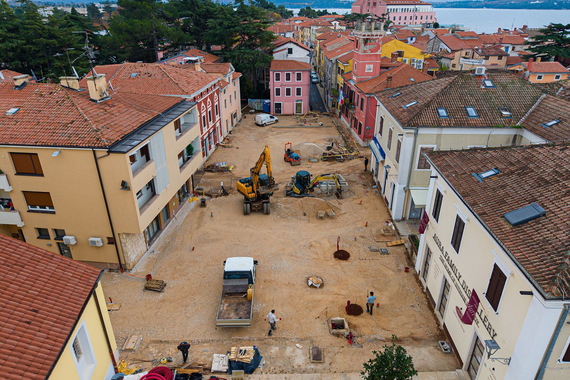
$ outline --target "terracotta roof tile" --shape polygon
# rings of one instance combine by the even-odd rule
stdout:
[[[414,68],[407,64],[398,63],[398,66],[383,72],[378,76],[366,81],[361,82],[354,84],[364,93],[369,94],[376,93],[385,89],[389,79],[387,78],[391,78],[391,87],[398,87],[410,84],[411,83],[418,83],[435,79],[433,77]]]
[[[8,82],[12,82],[13,84],[13,77],[23,75],[22,73],[21,73],[6,69],[2,69],[1,71],[0,69],[0,82],[6,81]]]
[[[454,187],[467,204],[481,219],[484,223],[549,297],[557,297],[570,294],[570,275],[565,255],[570,245],[570,217],[570,174],[570,145],[566,143],[557,145],[538,145],[521,147],[431,152],[426,154],[448,183]],[[505,213],[527,206],[536,201],[546,212],[544,216],[517,226],[512,226],[504,217]],[[472,173],[479,173],[496,167],[501,173],[479,182]]]
[[[311,70],[311,66],[307,63],[294,60],[274,60],[271,62],[270,71],[281,70]]]
[[[383,91],[376,96],[402,125],[409,127],[435,126],[442,127],[464,127],[515,126],[537,102],[544,92],[544,90],[512,74],[504,72],[488,72],[486,78],[465,73],[455,74],[434,80]],[[439,118],[436,108],[446,108],[450,118]],[[472,118],[468,116],[465,107],[474,107],[479,117]],[[482,79],[489,79],[495,87],[489,88],[483,86]],[[504,117],[500,111],[503,106],[511,113],[511,117]],[[405,109],[402,106],[413,101],[419,101],[413,106]],[[393,97],[398,91],[400,95]]]
[[[0,330],[0,379],[18,379],[43,380],[55,363],[60,352],[73,331],[75,323],[99,278],[100,270],[90,266],[35,247],[15,239],[0,234],[0,305],[0,319],[2,323]]]
[[[334,59],[334,58],[347,53],[354,50],[354,45],[353,41],[347,38],[343,38],[345,39],[338,41],[338,43],[330,45],[335,48],[330,50],[328,49],[324,49],[324,55],[330,60]]]
[[[530,73],[570,73],[561,63],[557,62],[532,62]],[[521,64],[526,68],[528,67],[528,61]]]
[[[551,142],[558,142],[570,140],[570,101],[549,95],[544,95],[532,110],[520,123],[526,129],[541,137],[546,139]],[[550,126],[544,124],[557,120],[558,122]]]
[[[201,68],[208,73],[216,73],[225,74],[229,73],[229,72],[231,68],[231,64],[229,63],[203,63],[205,64],[201,64]]]

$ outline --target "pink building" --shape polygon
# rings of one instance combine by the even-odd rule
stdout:
[[[277,115],[281,114],[285,115],[290,114],[303,114],[309,111],[309,104],[310,86],[311,80],[310,76],[311,70],[310,64],[293,60],[274,60],[271,62],[270,73],[271,109],[273,114]]]
[[[366,14],[367,13],[379,16],[385,15],[396,25],[430,25],[437,21],[435,13],[431,4],[420,0],[357,0],[352,5],[352,13]]]

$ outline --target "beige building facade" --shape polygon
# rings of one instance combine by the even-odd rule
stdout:
[[[570,162],[566,147],[545,145],[522,148],[480,149],[469,151],[434,152],[427,155],[432,166],[426,213],[415,268],[433,306],[435,315],[448,337],[452,349],[471,379],[566,379],[570,374],[570,303],[568,297],[568,258],[562,254],[568,246],[568,218],[560,217],[566,212],[556,205],[558,201],[564,202],[569,196],[556,193],[561,181],[568,186],[570,176],[560,177],[555,169],[567,167]],[[534,209],[540,211],[529,217]],[[548,239],[557,235],[561,239]]]

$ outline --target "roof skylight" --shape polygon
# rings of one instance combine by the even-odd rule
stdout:
[[[493,168],[480,173],[473,173],[473,175],[479,182],[483,182],[483,180],[490,177],[502,173],[497,168]]]
[[[409,79],[411,82],[415,82],[415,78],[410,77]]]
[[[554,119],[546,123],[541,124],[543,127],[550,128],[555,125],[561,122],[561,121],[557,119]]]
[[[134,78],[138,76],[138,73],[133,73],[129,76],[132,78]]]
[[[490,79],[483,79],[483,81],[482,81],[485,88],[493,88],[495,87],[493,81]]]
[[[510,112],[508,108],[503,107],[499,109],[501,113],[502,117],[507,118],[508,118],[512,117],[512,113]]]
[[[6,110],[6,115],[8,116],[13,115],[19,111],[21,109],[19,108],[10,108],[7,112]]]
[[[390,96],[390,98],[394,98],[401,95],[401,92],[398,92]]]
[[[418,103],[418,101],[413,101],[403,106],[404,109],[406,109],[413,106],[414,105]]]
[[[505,214],[504,215],[505,219],[513,226],[515,226],[526,223],[533,220],[545,215],[546,212],[538,203],[534,202],[529,205],[510,212]]]
[[[465,107],[467,113],[470,118],[477,118],[479,117],[477,112],[474,107]]]
[[[437,108],[437,112],[439,117],[442,118],[449,118],[449,115],[446,109],[447,108],[440,107],[442,108]]]

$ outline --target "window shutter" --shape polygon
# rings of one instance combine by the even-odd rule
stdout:
[[[562,359],[563,362],[570,362],[570,344],[569,344],[566,349],[566,351]]]
[[[439,217],[442,203],[443,197],[442,193],[438,190],[436,190],[436,194],[434,202],[434,208],[432,214],[432,215],[436,221],[439,221]]]
[[[15,168],[16,174],[34,174],[43,175],[43,173],[39,159],[38,154],[28,153],[10,153]]]
[[[495,263],[486,293],[486,297],[495,311],[497,310],[502,294],[506,281],[506,276],[500,269]]]
[[[34,192],[24,191],[24,196],[28,205],[31,206],[36,206],[49,207],[53,208],[53,203],[49,192]]]
[[[461,243],[464,226],[465,225],[462,219],[457,214],[452,237],[451,244],[454,248],[458,254],[459,250]]]

